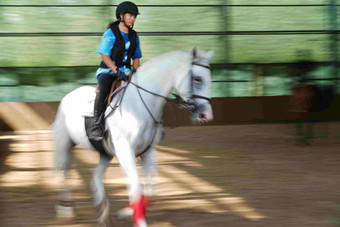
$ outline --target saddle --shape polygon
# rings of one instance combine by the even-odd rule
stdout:
[[[91,129],[95,121],[93,114],[94,113],[86,113],[83,115],[85,119],[85,126],[86,134],[92,146],[101,154],[108,156],[109,158],[113,158],[113,152],[112,154],[113,149],[113,145],[109,131],[105,130],[104,128],[104,132],[103,139],[98,141],[90,139],[90,135]],[[107,96],[106,109],[103,113],[103,126],[105,127],[105,119],[108,115],[116,110],[118,106],[119,106],[124,94],[125,89],[127,86],[127,84],[122,85],[122,82],[117,80],[113,82],[108,98]],[[113,99],[115,99],[114,104],[110,109],[107,109]],[[96,93],[97,91],[97,87],[95,91]],[[92,108],[93,110],[93,105]]]
[[[105,131],[102,140],[94,140],[90,139],[91,128],[95,121],[94,117],[85,116],[85,128],[87,137],[88,137],[91,144],[100,154],[108,156],[110,158],[114,157],[113,156],[112,149],[109,149],[108,144],[112,143],[111,142],[111,139],[109,135],[108,131]],[[107,146],[104,146],[104,142],[105,140],[105,145]]]

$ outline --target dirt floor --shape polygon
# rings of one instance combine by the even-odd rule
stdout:
[[[159,186],[154,203],[147,209],[147,214],[149,226],[181,226],[185,227],[214,226],[309,226],[340,226],[340,122],[334,122],[315,124],[314,137],[309,146],[296,141],[295,124],[254,124],[169,128],[165,128],[165,138],[157,148],[160,169]],[[1,133],[0,139],[0,226],[54,226],[56,191],[55,177],[52,170],[53,158],[53,149],[49,131],[36,130],[31,132]],[[96,214],[89,185],[92,173],[98,160],[97,153],[76,148],[74,152],[73,165],[71,173],[73,194],[75,203],[76,221],[72,226],[96,226]],[[118,220],[114,214],[127,203],[125,180],[122,176],[117,160],[113,160],[107,172],[105,183],[111,206],[114,226],[132,226],[131,221]]]

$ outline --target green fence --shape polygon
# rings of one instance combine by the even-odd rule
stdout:
[[[212,70],[213,78],[212,97],[241,96],[267,96],[288,95],[295,80],[294,63],[301,60],[313,62],[313,68],[309,76],[314,83],[337,85],[338,77],[338,45],[337,40],[338,2],[334,0],[323,1],[309,0],[294,1],[286,0],[283,4],[273,0],[220,0],[210,1],[208,6],[205,1],[191,0],[185,2],[172,0],[160,1],[145,0],[135,2],[139,5],[141,13],[138,17],[135,28],[139,32],[143,54],[142,63],[162,53],[174,50],[190,50],[194,45],[204,50],[214,50],[214,56],[212,60]],[[101,57],[96,52],[101,36],[110,22],[114,20],[114,12],[119,1],[81,1],[82,5],[75,5],[77,1],[67,0],[53,0],[48,2],[36,0],[14,1],[2,0],[0,6],[0,101],[57,101],[68,92],[83,84],[96,84],[94,73]]]

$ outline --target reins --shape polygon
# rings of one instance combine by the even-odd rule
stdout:
[[[140,91],[139,90],[142,90],[148,93],[153,95],[164,99],[168,102],[170,102],[180,105],[185,105],[189,103],[185,101],[180,97],[180,96],[173,93],[171,94],[173,95],[177,98],[174,99],[170,98],[153,92],[146,89],[133,82],[129,81],[131,82],[127,82],[130,83],[135,86],[135,87],[139,89],[138,90],[140,96],[141,97]]]

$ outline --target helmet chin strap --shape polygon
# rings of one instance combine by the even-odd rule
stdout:
[[[125,19],[123,19],[119,18],[119,21],[122,22],[123,22],[124,26],[128,28],[128,29],[132,29],[133,28],[133,24],[131,27],[127,26],[124,20]],[[123,17],[124,18],[124,14]]]
[[[132,29],[133,27],[133,25],[130,27],[126,25],[124,21],[123,22],[124,24],[127,28]]]

